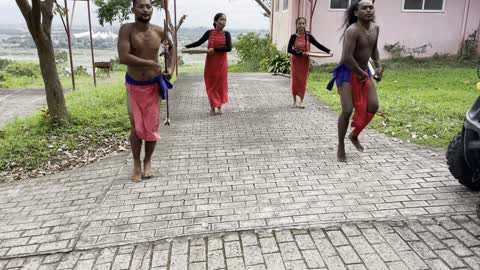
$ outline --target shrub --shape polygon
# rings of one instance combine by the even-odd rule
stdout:
[[[270,41],[270,36],[267,34],[263,34],[250,32],[246,34],[239,34],[237,42],[233,45],[236,51],[240,60],[239,63],[247,67],[252,71],[267,71],[267,66],[261,66],[261,60],[266,59],[271,59],[277,53],[277,49],[272,45]]]
[[[413,48],[409,48],[404,45],[401,45],[400,42],[395,42],[397,43],[391,44],[386,43],[384,46],[384,50],[390,54],[393,59],[405,57],[412,57],[417,56],[426,52],[428,47],[432,48],[432,44],[426,44]]]
[[[57,65],[62,65],[66,64],[69,59],[69,57],[67,51],[63,50],[55,50],[55,60]]]
[[[12,61],[7,59],[0,59],[0,71],[4,70],[8,65],[12,63]]]
[[[127,66],[125,65],[113,62],[113,67],[112,65],[113,71],[118,72],[126,72],[127,70]]]
[[[471,59],[475,58],[476,55],[477,57],[478,40],[477,36],[479,36],[478,31],[474,31],[474,32],[470,34],[466,40],[464,42],[461,53],[461,57],[465,59]]]
[[[77,67],[74,70],[74,75],[77,76],[83,76],[88,75],[86,68],[81,65]]]
[[[263,66],[264,64],[267,68],[268,73],[269,72],[276,73],[281,73],[286,74],[290,73],[290,59],[287,53],[280,51],[277,50],[275,55],[271,58],[266,58],[261,61]]]
[[[28,84],[32,82],[32,79],[40,78],[40,69],[38,64],[31,63],[17,62],[12,61],[8,60],[0,60],[0,66],[3,66],[0,69],[0,88],[8,88],[21,87]]]
[[[15,62],[11,62],[11,63],[7,65],[4,71],[6,76],[19,77],[25,77],[36,78],[40,76],[40,68],[38,64],[31,63]]]

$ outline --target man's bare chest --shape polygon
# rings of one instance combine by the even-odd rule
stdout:
[[[368,33],[360,33],[357,43],[357,47],[372,48],[376,44],[377,40],[377,35],[374,33],[366,34]]]
[[[161,38],[159,34],[153,31],[146,31],[144,32],[133,32],[131,35],[131,46],[137,50],[147,49],[145,50],[158,50],[161,44]]]

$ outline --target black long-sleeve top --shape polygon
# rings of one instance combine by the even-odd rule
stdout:
[[[297,34],[292,34],[289,41],[288,46],[288,53],[298,56],[302,56],[302,52],[299,51],[294,48],[294,46],[297,36]],[[318,42],[310,33],[306,33],[306,39],[308,36],[308,41],[320,50],[324,51],[326,53],[330,53],[330,49],[329,49]]]
[[[226,47],[218,48],[214,48],[214,51],[217,52],[230,52],[232,48],[231,41],[231,36],[229,32],[228,31],[224,31],[225,38],[226,42]],[[201,45],[206,41],[207,41],[211,32],[215,30],[209,30],[204,33],[204,35],[197,41],[192,43],[185,46],[186,48],[190,48],[197,47]]]

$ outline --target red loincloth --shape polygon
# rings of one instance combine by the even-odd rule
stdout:
[[[372,82],[370,77],[363,83],[362,83],[359,75],[353,72],[351,74],[351,84],[353,104],[354,108],[354,112],[353,119],[351,125],[353,129],[352,134],[357,138],[361,132],[370,122],[373,118],[375,114],[367,111],[368,101],[368,93]]]
[[[125,83],[129,97],[129,111],[133,116],[135,127],[135,132],[138,138],[147,141],[157,141],[160,139],[159,132],[159,87],[157,83],[142,86]]]

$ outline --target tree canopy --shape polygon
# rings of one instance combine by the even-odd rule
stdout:
[[[99,23],[103,26],[106,22],[111,24],[115,21],[119,21],[122,22],[128,19],[129,15],[131,14],[132,0],[95,0],[95,3],[98,7],[98,15]],[[159,8],[163,8],[163,0],[151,0],[152,6]]]

